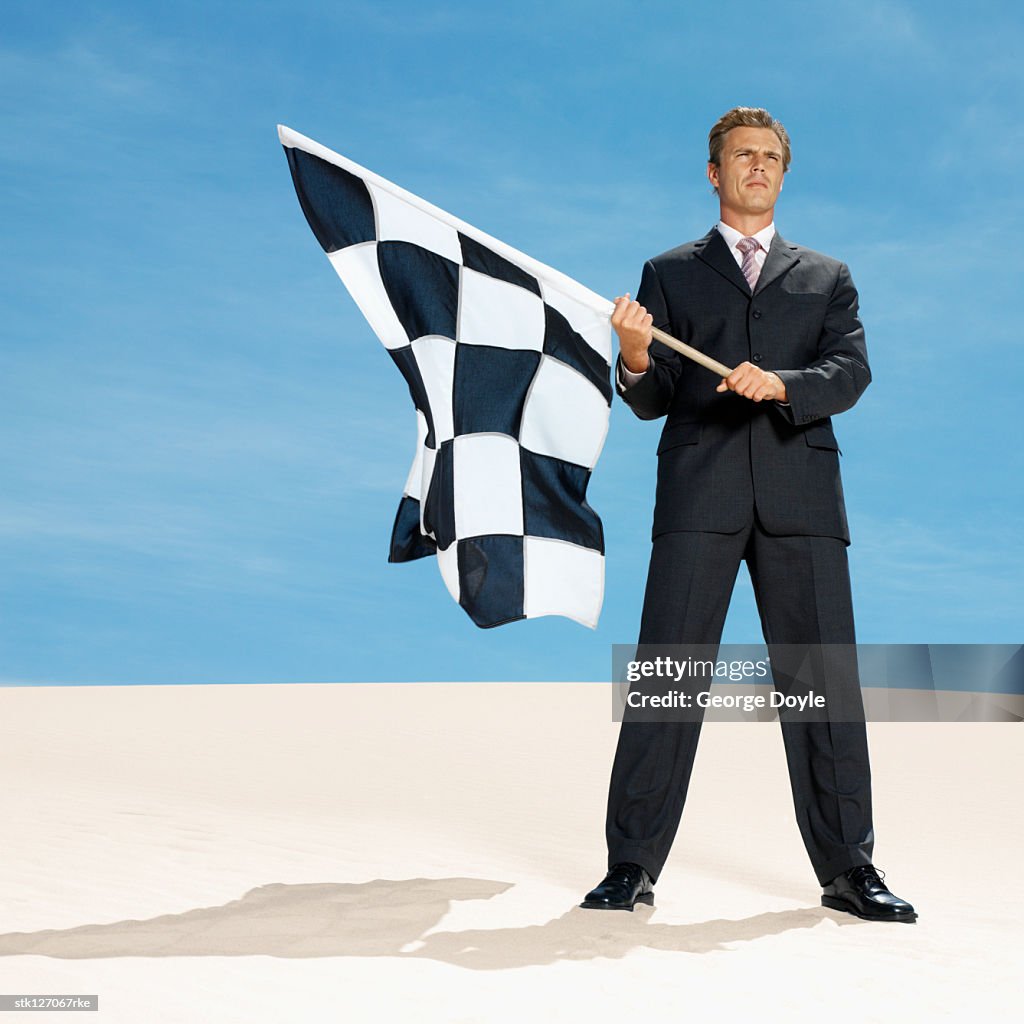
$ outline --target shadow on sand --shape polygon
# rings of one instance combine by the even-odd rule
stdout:
[[[416,879],[356,883],[270,884],[250,890],[242,898],[225,904],[147,919],[85,925],[68,929],[0,934],[0,956],[37,955],[68,959],[179,956],[274,956],[283,958],[385,956],[435,960],[471,969],[486,970],[550,964],[558,961],[623,957],[636,947],[695,954],[729,950],[729,946],[799,929],[811,929],[827,919],[842,925],[860,925],[860,920],[819,907],[764,913],[740,920],[719,919],[687,924],[661,924],[650,921],[656,910],[642,906],[632,913],[584,910],[576,907],[541,925],[507,928],[427,932],[443,918],[453,901],[490,899],[509,890],[513,883],[473,878]]]

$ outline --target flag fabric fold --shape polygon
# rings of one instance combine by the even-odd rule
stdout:
[[[300,134],[278,126],[300,205],[322,249],[404,378],[415,407],[418,441],[392,531],[389,561],[400,562],[435,554],[447,589],[479,627],[488,627],[526,618],[560,614],[595,628],[603,599],[604,549],[602,522],[586,501],[586,489],[607,435],[611,396],[610,303],[570,278],[491,237]]]

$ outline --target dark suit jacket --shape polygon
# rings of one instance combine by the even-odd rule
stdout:
[[[637,299],[653,316],[653,324],[732,367],[745,360],[776,372],[785,383],[789,406],[768,402],[755,403],[730,392],[717,393],[715,375],[656,341],[650,348],[652,364],[647,374],[621,395],[641,419],[667,418],[658,449],[659,463],[653,535],[676,530],[732,533],[747,526],[753,507],[768,533],[831,536],[849,542],[837,446],[830,417],[852,407],[871,380],[856,291],[846,264],[775,236],[753,294],[717,226],[700,240],[680,246],[645,263]]]

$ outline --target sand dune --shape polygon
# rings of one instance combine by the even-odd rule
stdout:
[[[793,819],[781,736],[773,723],[710,723],[704,728],[683,825],[651,908],[630,914],[583,911],[575,905],[604,871],[603,812],[616,731],[607,684],[390,684],[264,686],[11,688],[0,691],[1,811],[4,829],[0,902],[0,992],[99,994],[99,1020],[122,1022],[372,1020],[460,1021],[611,1020],[643,1011],[649,1020],[678,1020],[699,1012],[721,1019],[863,1020],[1008,1019],[1016,992],[1024,901],[1015,882],[1024,845],[1020,784],[1024,776],[1024,732],[1011,723],[871,724],[878,864],[922,916],[915,926],[880,926],[824,909]]]

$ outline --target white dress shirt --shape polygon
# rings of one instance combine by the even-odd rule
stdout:
[[[745,236],[739,231],[720,220],[716,227],[725,240],[738,265],[742,268],[743,254],[737,247],[737,243],[745,237],[752,237],[760,243],[760,248],[753,254],[760,273],[763,268],[773,238],[776,233],[774,222],[751,236]],[[626,368],[620,361],[617,376],[617,382],[621,393],[642,379],[646,372],[636,373]]]
[[[763,269],[769,248],[776,232],[774,222],[752,236],[744,236],[736,229],[720,221],[716,227],[727,243],[738,265],[742,268],[743,254],[737,247],[738,242],[745,237],[751,237],[760,243],[761,247],[753,254],[759,270]]]

